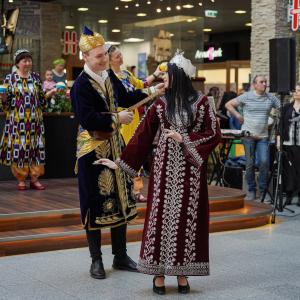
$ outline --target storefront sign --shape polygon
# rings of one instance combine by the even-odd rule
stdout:
[[[299,3],[300,5],[300,0],[293,0],[293,4],[288,6],[288,20],[291,21],[292,21],[292,27],[291,25],[293,31],[297,31],[299,27],[300,8]]]
[[[69,32],[71,31],[65,31],[64,34],[64,47],[63,54],[66,55],[70,54],[71,55],[76,55],[77,53],[77,44],[78,46],[77,34],[75,31]]]
[[[215,60],[213,58],[222,57],[222,52],[224,51],[220,48],[219,47],[216,51],[214,47],[210,47],[207,51],[203,51],[197,50],[197,51],[195,55],[195,59],[201,59],[205,58],[211,61]]]
[[[218,11],[216,10],[205,10],[205,16],[207,17],[216,18],[218,14]]]

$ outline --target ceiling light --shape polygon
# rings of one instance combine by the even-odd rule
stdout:
[[[80,7],[76,10],[84,12],[90,10],[88,8],[84,7]]]
[[[171,11],[171,7],[168,6],[166,9],[167,11]]]
[[[13,0],[10,0],[7,2],[12,3],[13,3]]]
[[[131,2],[133,0],[119,0],[122,2]]]
[[[115,10],[119,10],[119,7],[117,6],[116,5]]]
[[[148,15],[145,13],[137,13],[138,18],[139,17],[143,17]]]
[[[120,42],[114,41],[108,41],[106,42],[105,43],[105,44],[110,45],[120,45]]]
[[[102,19],[98,20],[98,23],[102,23],[103,24],[108,23],[108,20]]]
[[[179,5],[177,5],[176,8],[177,10],[181,10],[181,6]]]
[[[212,0],[210,1],[214,3],[215,1],[216,0]]]
[[[176,24],[184,22],[187,22],[188,19],[191,19],[195,17],[193,16],[174,16],[170,17],[166,17],[154,19],[146,21],[142,21],[136,22],[135,21],[134,26],[139,27],[147,28],[152,27],[156,27],[156,26],[160,27],[164,25]]]
[[[112,32],[117,33],[118,33],[122,30],[118,29],[112,29]]]
[[[129,8],[129,6],[127,5],[123,6],[126,8]]]
[[[135,6],[138,7],[140,6],[139,3],[136,3]]]
[[[245,26],[250,27],[252,26],[252,23],[246,23]]]
[[[200,5],[198,6],[202,6],[203,5],[202,2],[197,3]]]
[[[192,19],[188,19],[187,22],[190,22],[188,23],[198,20],[195,18],[190,18]]]
[[[235,13],[238,14],[244,14],[247,12],[244,10],[236,10]]]
[[[64,27],[66,28],[64,29],[74,29],[75,27],[76,26],[68,25]]]
[[[160,13],[161,11],[160,7],[159,9],[158,7],[156,10],[157,13]]]
[[[170,37],[173,37],[175,35],[172,33],[170,33]]]
[[[192,8],[195,6],[191,4],[186,4],[182,6],[184,7],[182,8],[189,8],[187,9]]]
[[[203,31],[206,32],[211,32],[213,30],[210,28],[204,28]]]
[[[147,5],[148,3],[150,6],[151,2],[152,1],[147,1]]]
[[[124,42],[143,42],[144,40],[145,39],[137,38],[127,38],[129,39],[124,39]]]

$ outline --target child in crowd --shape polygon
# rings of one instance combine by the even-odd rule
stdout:
[[[53,79],[53,75],[52,70],[48,70],[50,69],[46,70],[45,75],[45,81],[43,83],[43,89],[46,93],[47,92],[55,88],[56,83]]]

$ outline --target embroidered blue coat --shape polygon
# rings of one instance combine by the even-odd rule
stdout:
[[[118,106],[128,107],[148,96],[140,90],[132,92],[127,92],[121,82],[112,71],[109,71],[109,76],[105,82],[105,90],[102,90],[99,85],[86,73],[82,72],[76,80],[71,90],[71,98],[74,111],[80,125],[80,130],[94,131],[115,132],[112,138],[104,141],[94,150],[83,156],[78,159],[78,177],[80,202],[82,222],[85,228],[92,229],[99,229],[105,227],[114,227],[125,223],[136,217],[137,213],[136,206],[132,193],[132,179],[121,170],[113,170],[101,165],[93,165],[94,161],[100,158],[108,158],[114,160],[120,156],[124,143],[117,127],[117,122],[116,113]]]

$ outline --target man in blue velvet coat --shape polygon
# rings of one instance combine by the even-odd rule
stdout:
[[[105,278],[105,272],[102,261],[101,244],[101,228],[111,228],[112,251],[114,255],[113,268],[123,270],[136,271],[136,263],[127,255],[126,246],[126,233],[127,223],[138,215],[132,191],[132,180],[121,169],[112,170],[102,165],[94,165],[93,162],[101,158],[107,158],[114,160],[118,158],[124,145],[119,129],[120,124],[128,124],[132,121],[133,113],[128,111],[117,112],[118,106],[128,107],[145,98],[151,90],[138,90],[128,93],[122,84],[111,70],[107,71],[108,65],[108,57],[104,39],[100,34],[93,32],[85,27],[80,39],[79,44],[85,63],[83,72],[78,76],[71,90],[72,105],[76,116],[80,124],[78,137],[77,164],[81,213],[81,218],[85,228],[92,261],[90,273],[93,278],[100,279]],[[98,140],[94,138],[94,132],[110,133],[110,138]],[[157,92],[163,92],[163,83],[155,87]]]

